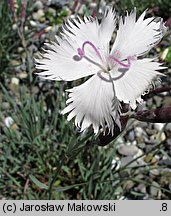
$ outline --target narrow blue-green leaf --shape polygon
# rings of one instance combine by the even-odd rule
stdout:
[[[60,187],[54,188],[56,192],[61,192],[72,189],[72,188],[85,185],[88,183],[86,182],[84,183],[76,184],[68,186],[62,187]]]
[[[38,180],[35,176],[31,175],[29,175],[29,177],[32,181],[32,182],[38,186],[39,188],[48,190],[48,186]]]

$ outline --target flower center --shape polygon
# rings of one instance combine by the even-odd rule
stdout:
[[[109,67],[107,66],[106,65],[98,49],[93,43],[89,41],[85,41],[82,45],[82,47],[77,49],[77,52],[81,60],[84,57],[85,58],[92,63],[93,63],[98,66],[102,69],[103,69],[104,72],[108,72]],[[100,60],[102,64],[102,65],[92,60],[86,56],[85,51],[85,46],[87,45],[91,46],[94,50],[96,54]],[[108,58],[110,60],[112,60],[123,68],[125,68],[129,69],[129,68],[131,64],[131,60],[135,59],[134,58],[133,56],[128,56],[127,61],[128,59],[128,64],[126,64],[121,61],[113,55],[109,55]]]

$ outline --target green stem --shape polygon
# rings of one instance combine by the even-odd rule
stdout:
[[[60,159],[59,164],[54,177],[50,183],[48,193],[49,193],[48,198],[50,200],[51,200],[52,194],[52,188],[57,178],[63,164],[66,157],[65,158],[65,154],[63,154]]]
[[[69,161],[72,158],[73,154],[75,158],[83,149],[84,148],[90,145],[91,144],[87,142],[84,146],[81,146],[81,143],[83,143],[87,140],[88,142],[88,140],[92,135],[91,133],[89,134],[74,146],[67,150],[66,153],[61,156],[59,161],[58,163],[58,167],[57,169],[54,177],[50,183],[48,193],[49,193],[48,198],[50,201],[52,197],[52,189],[55,182],[56,181],[62,166],[65,162],[65,160]],[[76,150],[77,150],[75,155],[74,152],[75,154],[75,149]]]

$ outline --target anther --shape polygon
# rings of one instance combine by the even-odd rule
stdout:
[[[84,51],[80,48],[77,49],[78,54],[81,58],[85,56]]]

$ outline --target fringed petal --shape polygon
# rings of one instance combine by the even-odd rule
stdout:
[[[115,31],[117,18],[115,10],[111,7],[107,8],[106,9],[104,15],[104,17],[102,19],[99,30],[99,36],[101,44],[101,47],[106,55],[109,53],[109,44],[112,37],[113,32]]]
[[[129,69],[124,69],[118,68],[117,70],[113,70],[112,72],[112,76],[114,83],[116,95],[119,100],[130,104],[134,110],[136,107],[136,101],[141,102],[140,98],[142,94],[149,86],[154,78],[158,75],[164,75],[159,72],[156,70],[160,70],[165,68],[166,67],[162,67],[160,63],[154,62],[153,59],[145,58],[141,60],[133,60]]]
[[[155,17],[144,19],[146,12],[146,11],[141,15],[137,21],[136,20],[136,10],[134,9],[129,15],[127,12],[127,16],[123,19],[121,16],[119,24],[119,29],[117,32],[117,34],[115,42],[112,48],[111,54],[115,55],[117,52],[117,56],[122,60],[128,57],[129,56],[140,56],[146,53],[147,52],[159,42],[163,36],[166,30],[166,28],[163,23],[163,20],[160,18],[153,18]]]
[[[83,84],[73,88],[69,90],[69,98],[67,102],[68,106],[63,110],[62,114],[69,113],[68,120],[70,120],[75,116],[75,125],[79,127],[83,131],[92,125],[93,129],[96,134],[98,133],[100,128],[105,132],[107,127],[109,132],[113,133],[114,127],[114,121],[121,128],[119,115],[120,109],[120,105],[117,99],[113,90],[113,86],[111,80],[109,79],[109,75],[102,73],[98,73],[100,74],[95,75]]]

